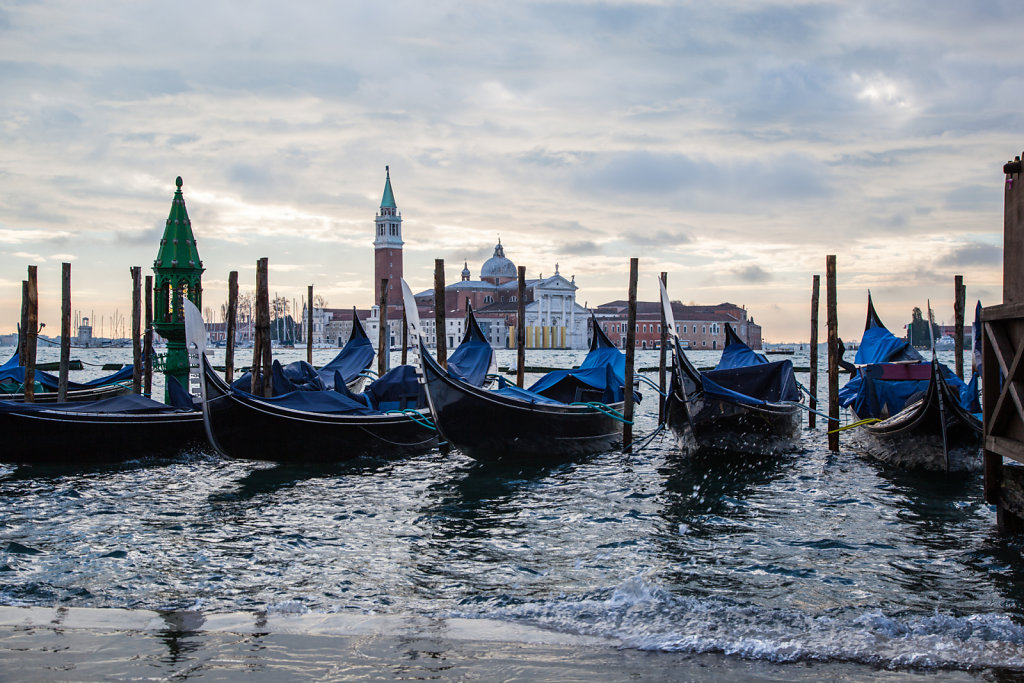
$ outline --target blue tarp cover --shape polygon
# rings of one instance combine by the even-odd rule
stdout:
[[[354,400],[336,391],[295,391],[278,396],[267,398],[254,396],[246,391],[235,389],[236,393],[246,398],[289,409],[328,414],[344,414],[359,415],[374,414],[376,411],[370,409],[365,405]]]
[[[135,394],[126,394],[92,402],[36,403],[29,403],[0,401],[0,412],[23,412],[56,411],[74,413],[140,414],[190,412]]]
[[[98,378],[84,383],[68,382],[68,390],[79,390],[98,387],[132,380],[133,374],[133,367],[129,365],[124,367],[113,374]],[[0,383],[11,383],[23,386],[25,379],[24,367],[18,365],[19,356],[17,352],[0,367]],[[35,374],[35,382],[48,391],[57,391],[59,380],[58,376],[36,369]]]
[[[422,408],[428,406],[424,387],[418,381],[415,369],[412,365],[400,365],[387,372],[369,385],[364,392],[371,404],[378,410],[382,412],[399,409],[412,408]]]
[[[471,312],[467,315],[467,329],[463,341],[447,360],[447,370],[450,375],[475,386],[482,386],[490,369],[493,358],[493,349],[482,333]]]
[[[767,359],[762,355],[757,353],[741,342],[734,342],[727,345],[723,351],[715,370],[725,370],[743,367],[748,367],[768,363]]]
[[[923,361],[921,354],[906,341],[899,339],[884,327],[871,327],[865,331],[854,359],[855,364],[860,365],[901,361]]]
[[[335,387],[335,373],[339,372],[345,383],[350,382],[369,367],[375,355],[374,349],[357,318],[353,318],[353,330],[349,340],[336,357],[317,371],[324,388],[331,389]]]
[[[857,375],[848,382],[840,389],[839,396],[840,405],[844,407],[850,406],[860,418],[880,418],[894,415],[905,408],[912,397],[919,398],[927,391],[929,380],[889,380],[875,379],[870,368],[878,368],[881,364],[875,364],[866,368],[861,368]],[[959,398],[960,405],[968,411],[979,412],[976,375],[968,385],[960,379],[947,367],[940,365],[940,371],[947,384]]]
[[[707,395],[714,398],[744,405],[759,405],[770,402],[799,401],[800,397],[795,378],[792,362],[787,360],[772,362],[761,362],[743,367],[735,367],[727,369],[718,369],[701,373],[703,389]]]
[[[566,370],[551,371],[529,387],[528,391],[568,403],[577,400],[580,393],[601,393],[600,402],[611,403],[622,400],[625,371],[625,358],[623,353],[613,345],[595,322],[594,327],[595,331],[590,350],[578,369]],[[598,396],[591,396],[587,400],[596,400]],[[639,395],[634,392],[634,396],[639,400]]]

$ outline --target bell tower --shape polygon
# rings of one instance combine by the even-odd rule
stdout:
[[[165,374],[176,378],[183,387],[188,388],[189,363],[185,340],[184,308],[183,301],[186,297],[202,311],[202,295],[201,276],[204,269],[197,250],[196,243],[181,190],[183,182],[180,176],[176,180],[177,187],[153,269],[155,274],[154,287],[154,326],[157,332],[167,340]],[[166,388],[165,399],[169,402]]]
[[[403,275],[402,238],[402,219],[394,198],[390,180],[389,166],[386,166],[386,181],[379,212],[375,218],[375,277],[372,289],[372,303],[377,305],[380,289],[380,281],[384,278],[389,279],[386,301],[389,306],[402,306],[402,295],[400,281]]]

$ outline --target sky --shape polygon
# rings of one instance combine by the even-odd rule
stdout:
[[[657,300],[656,274],[667,271],[671,298],[705,305],[727,301],[746,307],[770,342],[808,339],[812,275],[820,274],[823,336],[826,254],[837,255],[840,336],[859,339],[869,289],[883,321],[897,331],[930,299],[938,321],[953,322],[953,276],[964,275],[969,302],[1001,303],[1003,165],[1024,147],[1020,59],[1024,4],[1009,1],[715,2],[256,2],[0,1],[0,333],[15,330],[27,265],[39,266],[40,320],[59,333],[61,262],[72,263],[72,308],[109,332],[114,317],[131,315],[131,265],[150,271],[179,175],[203,264],[204,305],[218,321],[230,271],[237,270],[242,291],[254,289],[256,260],[269,257],[271,294],[301,301],[309,285],[333,307],[369,306],[373,297],[373,219],[380,205],[387,164],[403,223],[405,276],[415,292],[432,287],[434,259],[443,258],[451,282],[467,260],[474,279],[500,237],[506,255],[531,276],[574,275],[579,303],[593,305],[627,297],[629,257],[639,257],[639,299]]]

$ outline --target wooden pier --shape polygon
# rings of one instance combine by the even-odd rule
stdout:
[[[997,506],[998,527],[1002,533],[1019,533],[1024,531],[1024,363],[1024,246],[1024,180],[1021,176],[1021,156],[1005,165],[1003,304],[984,307],[982,314],[983,336],[982,382],[983,386],[985,494],[986,501]]]

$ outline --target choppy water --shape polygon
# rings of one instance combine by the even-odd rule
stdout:
[[[476,617],[530,624],[568,633],[607,636],[633,648],[701,653],[720,652],[773,661],[818,660],[862,662],[887,667],[1024,668],[1024,565],[1021,540],[997,536],[994,510],[982,501],[982,475],[948,480],[895,473],[848,452],[829,454],[820,430],[806,433],[799,452],[759,462],[700,460],[678,456],[667,437],[630,456],[610,452],[570,463],[528,469],[485,467],[455,452],[392,462],[357,462],[327,470],[224,460],[206,453],[78,470],[0,466],[0,605],[197,609],[206,613],[264,611],[274,614],[331,612]],[[647,434],[656,427],[657,403],[649,389],[639,411],[636,434]],[[530,364],[563,364],[583,355],[553,351],[528,355]],[[75,352],[82,360],[129,356],[130,350]],[[638,366],[656,366],[657,352],[638,352]],[[698,365],[712,365],[716,353],[693,353]],[[282,360],[304,357],[304,351],[281,350]],[[333,351],[316,351],[316,363],[328,361]]]

